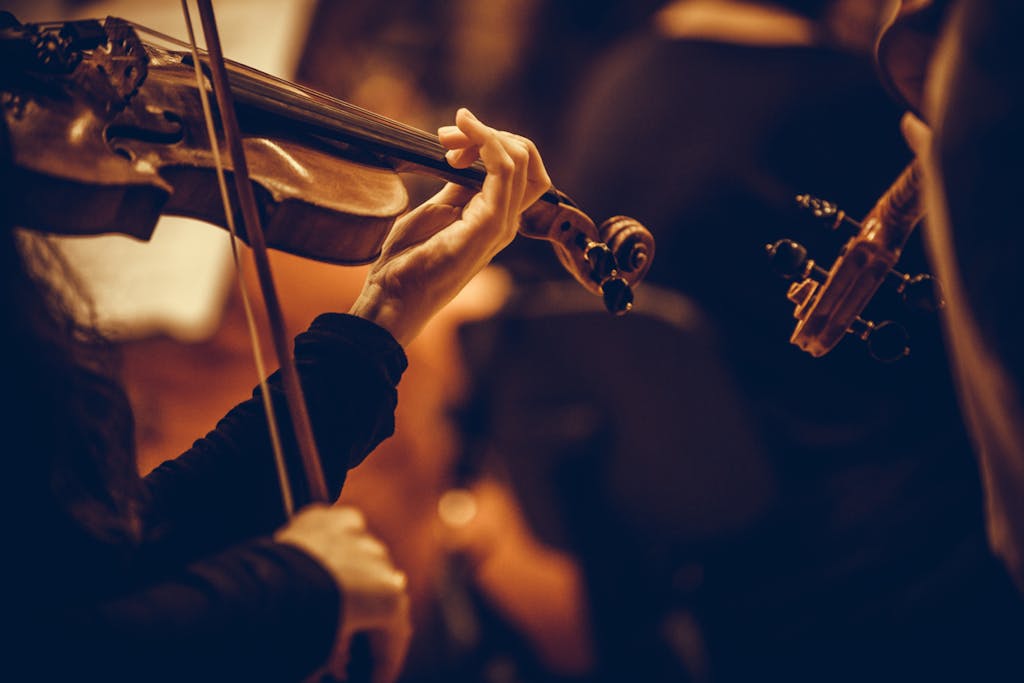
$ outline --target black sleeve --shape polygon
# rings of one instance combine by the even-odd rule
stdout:
[[[158,467],[145,479],[146,499],[144,518],[148,537],[143,556],[158,565],[196,558],[246,538],[267,533],[284,522],[283,507],[259,388],[250,399],[233,408],[207,436],[197,441],[187,453]],[[407,364],[403,350],[387,331],[359,317],[327,313],[317,318],[306,332],[296,337],[295,348],[297,364],[330,492],[336,498],[349,468],[359,464],[376,445],[393,433],[397,383]],[[270,377],[270,388],[297,505],[308,500],[278,372]]]
[[[57,620],[58,632],[40,641],[58,645],[59,656],[35,659],[40,680],[58,680],[71,676],[116,683],[131,681],[301,681],[325,661],[333,645],[341,598],[330,576],[310,557],[294,547],[257,540],[191,565],[157,584],[102,602],[71,608]]]
[[[28,507],[22,517],[35,521],[15,544],[31,562],[14,565],[22,579],[3,593],[15,634],[14,660],[32,668],[32,680],[168,681],[301,681],[327,658],[336,632],[342,598],[330,574],[310,556],[295,547],[272,542],[265,536],[284,521],[259,392],[253,398],[237,406],[206,436],[179,458],[160,467],[145,480],[144,534],[140,546],[90,534],[58,509]],[[348,470],[393,431],[397,383],[407,363],[402,349],[386,331],[362,319],[344,315],[324,315],[296,340],[296,357],[330,487],[337,495]],[[281,394],[279,378],[270,379],[286,454],[294,454],[294,440]]]

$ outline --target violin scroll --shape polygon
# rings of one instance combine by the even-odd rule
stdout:
[[[33,25],[21,25],[11,12],[3,11],[0,15],[0,56],[6,64],[12,67],[5,75],[23,74],[27,75],[70,74],[82,59],[84,50],[92,50],[107,42],[107,35],[98,22],[90,20],[66,22],[57,28],[50,27],[46,28]]]
[[[558,201],[539,201],[525,211],[519,233],[527,237],[549,241],[563,267],[581,284],[590,291],[601,296],[608,311],[618,316],[630,310],[634,300],[633,289],[647,273],[654,257],[654,239],[650,232],[636,220],[622,216],[610,218],[597,227],[591,219],[576,207],[566,195],[554,190]]]

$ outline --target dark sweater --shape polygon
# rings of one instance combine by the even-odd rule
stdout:
[[[48,458],[16,453],[7,462],[22,474],[16,497],[31,513],[17,522],[25,538],[8,602],[13,608],[6,618],[18,631],[17,668],[30,670],[32,680],[58,680],[71,675],[84,680],[301,680],[324,661],[333,643],[341,601],[333,580],[317,562],[295,547],[275,543],[267,536],[285,520],[258,388],[250,399],[238,405],[186,453],[160,466],[142,481],[142,543],[103,538],[74,521],[48,491],[35,489],[54,474],[40,470]],[[331,493],[338,495],[348,469],[358,464],[383,439],[393,433],[397,383],[406,365],[405,353],[386,331],[362,319],[327,313],[296,339],[296,358]],[[269,380],[294,483],[298,481],[294,442],[277,374]]]

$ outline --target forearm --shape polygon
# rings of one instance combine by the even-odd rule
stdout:
[[[292,547],[261,541],[240,546],[163,578],[158,582],[95,604],[75,605],[56,615],[44,615],[37,637],[43,643],[60,643],[60,655],[37,663],[41,680],[57,680],[68,675],[89,680],[119,681],[246,680],[299,681],[325,661],[335,636],[340,604],[338,591],[328,574],[306,554]]]
[[[259,389],[252,398],[233,409],[213,431],[182,456],[159,467],[146,478],[147,493],[146,518],[151,552],[188,558],[253,535],[266,534],[284,522],[282,499]],[[383,329],[351,316],[329,315],[318,318],[307,332],[296,338],[296,359],[324,470],[333,496],[339,493],[348,469],[357,464],[382,440],[393,433],[397,383],[405,367],[405,355],[397,344]],[[307,500],[285,399],[276,374],[269,381],[290,477],[299,504]]]

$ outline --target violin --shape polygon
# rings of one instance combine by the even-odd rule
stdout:
[[[81,235],[115,232],[148,241],[160,214],[183,215],[226,227],[228,220],[217,189],[213,147],[228,151],[224,138],[209,139],[194,73],[194,58],[185,43],[118,18],[25,25],[6,12],[0,20],[0,57],[5,65],[0,81],[13,173],[9,182],[14,224],[38,230]],[[374,261],[395,218],[405,210],[409,198],[398,173],[415,172],[478,189],[486,172],[479,161],[465,170],[449,167],[436,137],[318,92],[225,60],[258,209],[269,247],[330,263],[357,264]],[[654,254],[654,238],[640,223],[625,217],[613,217],[598,226],[563,193],[553,188],[524,213],[520,235],[550,242],[563,266],[583,286],[602,297],[609,311],[621,315],[633,305],[633,289],[649,270]],[[251,239],[239,220],[241,240]]]
[[[924,215],[920,194],[922,169],[916,159],[906,167],[862,221],[856,221],[831,202],[806,195],[796,196],[798,204],[826,223],[830,229],[849,233],[848,239],[830,268],[824,268],[808,257],[806,248],[790,240],[781,240],[766,247],[777,273],[792,281],[788,293],[797,322],[790,342],[817,358],[828,353],[849,333],[867,342],[872,357],[888,363],[909,355],[908,336],[901,324],[889,320],[878,323],[861,318],[864,309],[883,285],[890,282],[911,309],[935,312],[945,304],[940,284],[929,274],[908,275],[895,268],[909,237]],[[920,116],[923,83],[941,18],[944,3],[927,0],[904,0],[881,32],[876,51],[883,83],[908,110]]]

